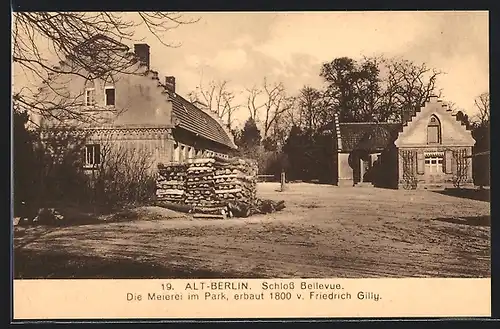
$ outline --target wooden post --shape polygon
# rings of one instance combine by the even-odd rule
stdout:
[[[285,191],[286,186],[285,185],[286,180],[285,176],[285,172],[283,171],[282,170],[280,178],[281,186],[281,192]]]
[[[360,177],[359,182],[363,182],[363,178],[365,171],[365,166],[364,168],[365,163],[363,159],[360,159]]]

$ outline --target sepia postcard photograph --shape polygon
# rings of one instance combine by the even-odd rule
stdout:
[[[396,305],[410,303],[405,284],[415,284],[410,292],[431,310],[450,316],[453,303],[481,306],[479,315],[490,315],[490,168],[489,21],[488,11],[218,12],[17,12],[12,13],[12,151],[13,157],[12,246],[15,312],[22,309],[22,318],[45,316],[38,308],[50,302],[49,295],[65,309],[65,293],[95,295],[79,300],[95,313],[68,310],[68,317],[116,317],[124,314],[95,306],[118,298],[131,315],[135,304],[149,317],[160,317],[162,301],[184,316],[214,316],[223,311],[246,312],[254,307],[256,316],[272,313],[274,303],[292,316],[331,316],[332,303],[392,301],[395,314],[410,315]],[[482,285],[474,296],[457,295],[465,284]],[[376,317],[389,307],[384,303],[362,314]],[[424,301],[433,290],[438,297],[433,301]],[[338,315],[356,316],[361,308]],[[124,288],[108,285],[125,279]],[[195,312],[188,303],[206,309]],[[153,309],[144,303],[155,300]]]

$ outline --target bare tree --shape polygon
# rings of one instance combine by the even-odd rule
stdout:
[[[61,124],[51,129],[38,128],[33,141],[33,147],[37,158],[35,168],[31,169],[36,172],[35,183],[32,188],[36,191],[36,195],[32,202],[37,205],[41,205],[47,202],[58,200],[82,201],[84,198],[86,182],[85,177],[82,170],[83,166],[83,159],[82,155],[88,135],[87,131],[81,130]]]
[[[367,121],[392,121],[399,122],[408,120],[414,114],[417,109],[421,107],[431,94],[436,93],[436,81],[441,72],[428,67],[425,63],[417,64],[411,61],[399,58],[387,58],[381,57],[366,57],[359,61],[346,57],[336,58],[331,62],[323,64],[320,74],[328,84],[323,97],[330,107],[336,110],[342,121],[362,122]]]
[[[274,144],[276,144],[277,150],[284,146],[291,130],[294,124],[294,118],[297,106],[297,97],[287,97],[283,106],[284,111],[277,115],[275,119],[268,132],[267,138],[272,140]]]
[[[247,108],[249,112],[249,117],[254,120],[257,121],[260,111],[264,106],[264,104],[260,103],[260,105],[257,101],[258,97],[263,93],[261,89],[260,89],[255,86],[251,87],[253,88],[247,88],[246,90],[248,94],[247,99]]]
[[[188,97],[191,102],[199,101],[207,105],[208,109],[218,116],[218,117],[226,122],[228,129],[231,129],[234,122],[234,113],[240,108],[240,104],[235,104],[235,96],[234,92],[229,91],[228,82],[226,79],[221,81],[210,81],[207,86],[203,86],[203,80],[196,88],[196,90],[188,94]]]
[[[197,19],[185,19],[181,14],[162,12],[148,12],[126,13],[96,12],[15,12],[13,16],[12,41],[12,56],[15,70],[33,80],[33,84],[42,88],[32,88],[25,86],[15,93],[14,100],[40,115],[60,119],[85,117],[76,109],[80,95],[69,97],[65,87],[72,77],[79,76],[91,80],[112,76],[118,73],[136,73],[132,68],[136,67],[137,60],[123,43],[127,41],[140,41],[133,36],[137,27],[144,26],[164,45],[170,47],[178,46],[164,42],[163,34],[184,24],[195,23]]]
[[[271,129],[284,113],[290,110],[294,103],[292,99],[286,95],[285,89],[283,83],[269,83],[265,77],[264,79],[262,88],[258,88],[254,87],[250,89],[247,89],[248,93],[247,100],[247,107],[249,111],[250,117],[257,121],[257,119],[261,119],[263,127],[262,128],[262,135],[263,139],[268,137]]]
[[[383,99],[380,112],[381,117],[381,121],[389,120],[399,122],[404,122],[410,119],[419,108],[425,104],[429,97],[433,94],[440,96],[440,91],[436,89],[436,83],[437,79],[442,72],[428,67],[425,63],[419,65],[408,60],[392,58],[394,59],[383,59],[381,62],[386,75],[382,80],[385,85],[381,95]]]
[[[489,92],[485,92],[478,96],[475,100],[475,104],[478,110],[478,114],[476,116],[477,125],[482,126],[486,124],[489,123],[490,119],[490,96]]]
[[[154,160],[152,152],[144,147],[134,144],[130,145],[114,141],[111,135],[106,135],[99,140],[99,160],[93,168],[89,168],[91,171],[91,183],[92,201],[108,205],[113,205],[117,203],[124,202],[134,203],[148,201],[154,194],[154,174],[152,169],[154,168]]]
[[[298,126],[310,131],[315,131],[327,124],[334,119],[333,116],[333,111],[331,111],[325,98],[322,91],[305,85],[300,91],[296,102],[298,122],[294,123]]]

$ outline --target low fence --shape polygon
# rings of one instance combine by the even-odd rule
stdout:
[[[276,182],[280,183],[281,187],[280,191],[285,191],[286,187],[286,177],[285,172],[282,172],[278,178],[274,175],[257,175],[257,182]]]
[[[260,182],[278,182],[280,181],[279,177],[277,177],[274,175],[257,175],[257,181]]]

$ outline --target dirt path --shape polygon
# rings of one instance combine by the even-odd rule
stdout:
[[[62,228],[31,228],[16,234],[15,277],[136,277],[141,278],[164,277],[350,277],[473,277],[490,275],[490,250],[489,203],[485,202],[448,196],[428,191],[400,191],[366,188],[344,188],[307,184],[292,184],[287,192],[277,193],[273,184],[259,186],[260,197],[286,201],[287,208],[281,212],[267,216],[257,216],[247,219],[213,220],[192,220],[185,218],[147,220],[147,214],[140,221],[86,225]]]

